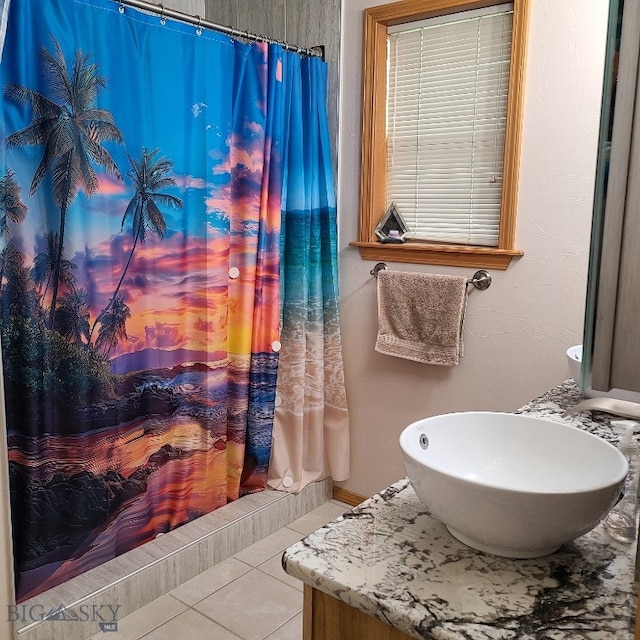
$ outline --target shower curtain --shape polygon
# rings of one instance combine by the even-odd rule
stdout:
[[[317,197],[318,189],[332,189],[325,130],[299,114],[318,109],[297,86],[323,74],[320,60],[303,61],[276,45],[240,43],[216,33],[125,8],[109,0],[12,0],[0,73],[2,93],[0,188],[0,330],[4,375],[17,598],[22,601],[243,495],[265,489],[270,456],[280,347],[295,368],[299,337],[287,338],[293,297],[280,302],[280,280],[294,292],[296,274],[281,262],[281,250],[314,261],[313,309],[301,313],[321,336],[323,313],[328,318],[325,341],[335,353],[338,322],[335,283],[335,207],[330,195]],[[337,384],[342,377],[342,361],[336,354],[323,376]],[[318,412],[318,399],[303,397],[295,413]],[[319,225],[288,225],[298,215],[320,219]],[[336,404],[346,430],[344,389]],[[298,131],[309,124],[322,143]],[[326,167],[309,173],[311,162]]]
[[[271,462],[269,470],[269,485],[278,489],[297,492],[309,483],[331,476],[336,482],[349,477],[348,415],[344,382],[338,299],[336,208],[326,110],[326,65],[288,53],[284,58],[283,75],[290,121],[301,125],[289,129],[285,138],[283,163],[287,177],[282,194],[281,280],[282,332]]]

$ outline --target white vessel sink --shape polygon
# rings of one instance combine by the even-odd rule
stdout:
[[[468,412],[447,414],[421,420],[406,427],[399,438],[407,474],[418,496],[434,518],[442,522],[453,536],[469,546],[491,554],[515,558],[532,558],[552,553],[562,545],[586,533],[596,526],[617,500],[628,469],[627,460],[616,448],[602,439],[583,430],[559,423],[523,415],[487,412]]]

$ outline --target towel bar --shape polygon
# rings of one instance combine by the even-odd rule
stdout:
[[[379,271],[388,269],[388,267],[386,263],[378,262],[373,268],[370,272],[370,276],[371,275],[377,278]]]
[[[467,284],[472,284],[476,289],[484,291],[484,290],[488,289],[492,281],[492,276],[487,270],[479,270],[474,273],[473,277],[467,280]],[[371,276],[377,277],[380,271],[388,269],[387,263],[379,262],[373,268],[370,272]]]

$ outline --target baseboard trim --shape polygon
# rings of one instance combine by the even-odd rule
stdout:
[[[341,488],[334,485],[333,488],[333,499],[334,499],[347,504],[351,506],[356,506],[365,501],[367,497],[361,495],[350,491],[346,489]]]

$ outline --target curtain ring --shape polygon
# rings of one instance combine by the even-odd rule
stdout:
[[[125,8],[121,1],[119,5],[119,9],[118,9],[120,14],[124,14],[125,12]]]
[[[198,15],[195,16],[199,19],[198,20],[196,31],[196,33],[199,37],[202,33],[201,20],[201,17]]]
[[[160,23],[164,26],[166,23],[166,21],[164,13],[164,6],[161,4],[157,5],[159,6],[161,11]]]

